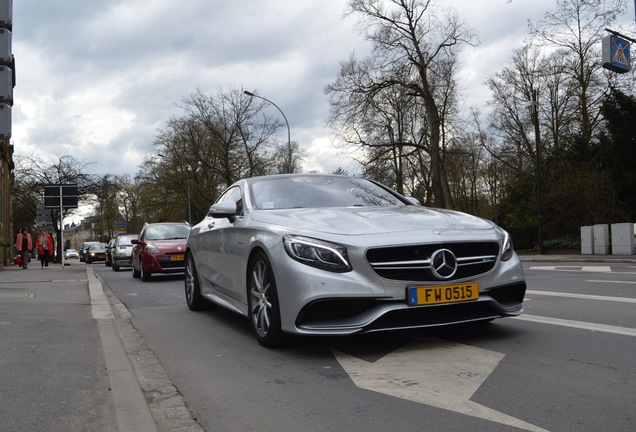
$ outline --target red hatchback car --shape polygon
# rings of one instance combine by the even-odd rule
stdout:
[[[138,238],[131,241],[133,245],[132,256],[133,277],[148,281],[153,273],[177,273],[184,272],[184,256],[186,243],[191,227],[187,222],[163,222],[159,223],[146,223],[140,233]]]

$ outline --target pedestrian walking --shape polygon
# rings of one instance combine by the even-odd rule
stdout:
[[[21,264],[23,269],[27,269],[30,256],[30,252],[33,248],[32,238],[28,231],[28,227],[23,227],[19,232],[17,236],[15,245],[17,250],[21,257]]]
[[[41,267],[44,268],[48,268],[50,259],[53,255],[54,249],[52,236],[43,228],[41,228],[40,233],[37,238],[36,243],[38,254],[39,259],[40,257]]]

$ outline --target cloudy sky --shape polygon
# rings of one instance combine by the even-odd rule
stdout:
[[[35,154],[44,157],[71,155],[80,160],[97,163],[93,168],[96,174],[134,174],[143,158],[153,152],[152,143],[169,118],[183,114],[177,104],[197,89],[207,93],[233,89],[247,89],[272,100],[283,110],[290,124],[292,141],[297,141],[306,152],[304,169],[326,172],[342,167],[354,174],[357,168],[351,159],[338,153],[332,143],[331,133],[325,126],[329,108],[323,89],[338,73],[340,63],[353,52],[362,57],[369,48],[355,28],[357,16],[343,17],[346,0],[335,0],[13,0],[13,52],[16,58],[17,85],[14,90],[12,141],[18,154]],[[536,22],[546,11],[554,9],[556,0],[439,0],[439,4],[454,8],[477,33],[481,42],[477,48],[464,48],[461,72],[465,106],[483,106],[488,93],[483,85],[485,78],[509,63],[512,49],[519,47],[526,36],[528,18]],[[622,20],[628,24],[634,21],[633,2]],[[281,130],[280,141],[286,140],[286,130]],[[279,113],[272,106],[271,116]]]

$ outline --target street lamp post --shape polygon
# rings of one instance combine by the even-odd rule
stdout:
[[[255,94],[246,90],[242,93],[250,97],[255,97],[266,101],[274,106],[280,112],[284,119],[287,127],[288,135],[288,164],[287,169],[288,173],[292,173],[293,169],[292,156],[292,150],[290,136],[290,128],[289,123],[285,115],[281,109],[275,103],[268,99],[264,97]]]

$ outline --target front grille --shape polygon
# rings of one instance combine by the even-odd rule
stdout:
[[[175,269],[183,269],[185,266],[185,262],[182,260],[172,261],[170,256],[167,257],[158,259],[162,269],[166,270]]]
[[[337,299],[324,299],[313,302],[304,307],[298,316],[297,321],[297,325],[302,326],[315,323],[319,323],[330,322],[349,319],[357,316],[379,305],[380,301],[375,299],[345,298],[339,298]]]
[[[485,320],[502,316],[487,302],[468,302],[464,303],[459,303],[428,307],[416,307],[392,311],[384,315],[363,330],[368,332],[386,329],[423,327],[451,324],[462,322],[481,320]]]
[[[370,322],[362,315],[366,312],[371,312],[378,307],[382,307],[382,301],[377,299],[329,299],[311,303],[302,310],[297,319],[296,325],[301,328],[323,327],[337,329],[348,325],[360,332],[369,332],[405,328],[411,328],[444,325],[462,322],[490,319],[506,315],[492,301],[466,302],[436,305],[409,307],[403,307],[386,312]],[[393,303],[404,305],[403,301]]]
[[[369,249],[366,254],[366,259],[377,275],[390,280],[411,281],[440,281],[431,270],[431,256],[440,249],[449,249],[457,259],[457,272],[453,275],[452,280],[476,277],[492,270],[496,262],[499,251],[499,244],[495,242],[474,242],[470,243],[441,243],[377,248]]]
[[[512,304],[515,305],[523,302],[526,290],[526,282],[521,282],[509,285],[500,286],[487,290],[484,294],[488,295],[504,306]]]

